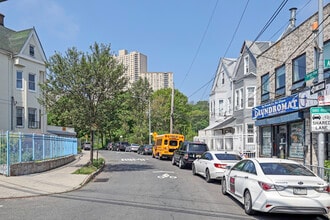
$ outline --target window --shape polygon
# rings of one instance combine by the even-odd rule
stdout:
[[[236,90],[235,93],[235,109],[237,110],[239,107],[239,90]]]
[[[222,74],[222,84],[226,84],[225,83],[224,71]]]
[[[255,103],[255,87],[247,87],[246,92],[247,96],[246,94],[246,100],[247,106],[245,107],[250,108],[254,107]]]
[[[34,58],[35,52],[35,47],[32,45],[30,45],[29,48],[29,52],[30,56],[33,56]]]
[[[22,107],[16,107],[16,126],[19,127],[23,127],[24,112],[24,108]]]
[[[242,88],[235,90],[235,110],[239,110],[243,108],[244,103],[243,98],[243,88]]]
[[[275,91],[276,96],[280,96],[285,95],[285,65],[282,65],[282,66],[276,69],[275,72],[276,81],[275,79],[276,88]]]
[[[329,60],[330,58],[330,41],[329,41],[325,43],[324,44],[323,50],[324,58],[325,60]],[[324,71],[324,78],[330,78],[330,68],[325,68]]]
[[[219,115],[224,115],[224,101],[223,100],[219,100]]]
[[[240,91],[240,109],[243,109],[244,107],[244,101],[243,92],[243,88],[241,88]]]
[[[29,90],[35,91],[35,75],[33,74],[29,74]]]
[[[297,89],[305,86],[305,79],[304,81],[306,74],[306,54],[302,55],[292,61],[293,65],[292,66],[292,86],[291,91],[293,91]]]
[[[254,124],[247,124],[247,138],[246,142],[249,144],[251,144],[255,142],[254,139]]]
[[[232,104],[230,96],[227,100],[227,110],[226,110],[228,113],[229,115],[232,111]]]
[[[23,72],[21,71],[17,71],[16,74],[16,88],[19,89],[23,89]]]
[[[303,122],[298,122],[294,123],[291,123],[289,132],[290,136],[289,140],[290,144],[289,149],[289,157],[304,158],[304,152],[303,148],[304,144],[304,126]]]
[[[261,138],[262,136],[261,143],[261,155],[266,156],[271,156],[272,150],[271,151],[272,147],[271,131],[271,127],[270,126],[268,127],[262,127],[261,130]]]
[[[269,73],[266,74],[261,77],[261,100],[262,102],[265,101],[269,100]]]
[[[37,115],[37,109],[33,108],[28,108],[28,127],[31,128],[38,128],[38,122],[36,121]]]
[[[249,56],[248,55],[244,57],[244,74],[248,74],[249,72]]]

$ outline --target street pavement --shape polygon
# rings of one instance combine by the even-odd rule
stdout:
[[[84,151],[77,155],[75,160],[68,164],[58,168],[50,170],[45,172],[32,174],[19,176],[13,176],[7,177],[0,174],[0,199],[17,198],[31,197],[36,196],[53,194],[67,192],[80,188],[92,178],[93,178],[94,174],[89,175],[81,174],[72,174],[77,170],[88,163],[90,159],[90,151]]]

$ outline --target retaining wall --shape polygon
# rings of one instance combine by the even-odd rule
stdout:
[[[42,161],[38,161],[24,162],[13,164],[10,165],[10,176],[14,176],[25,175],[34,173],[38,173],[46,171],[62,166],[71,162],[75,160],[75,155],[69,155],[71,156],[67,156],[48,160]]]

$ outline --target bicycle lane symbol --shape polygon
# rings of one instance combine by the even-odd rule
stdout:
[[[157,178],[162,179],[168,178],[172,179],[176,179],[177,177],[176,176],[172,176],[166,173],[165,173],[162,175],[157,176]]]

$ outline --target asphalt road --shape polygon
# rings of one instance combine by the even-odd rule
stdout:
[[[80,189],[73,192],[32,198],[0,200],[0,219],[80,219],[135,220],[153,219],[166,220],[170,219],[181,220],[186,219],[195,220],[229,219],[227,220],[254,219],[280,220],[291,219],[328,219],[323,217],[307,216],[277,215],[259,214],[252,216],[245,215],[243,207],[232,198],[221,194],[219,182],[208,183],[201,177],[193,176],[190,169],[181,169],[172,165],[169,160],[159,160],[145,155],[141,155],[131,152],[121,152],[103,151],[99,153],[107,160],[106,168],[96,178]]]

